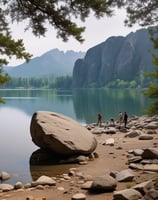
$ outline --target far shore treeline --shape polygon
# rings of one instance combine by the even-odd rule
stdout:
[[[1,89],[73,89],[73,83],[72,85],[73,80],[72,76],[70,76],[66,75],[68,76],[52,77],[43,77],[39,78],[35,77],[26,78],[18,77],[10,78],[10,80],[2,86],[1,85]],[[143,81],[135,80],[128,81],[117,79],[116,80],[109,82],[105,84],[100,85],[95,83],[91,83],[87,88],[112,88],[116,89],[129,88],[143,88],[147,87],[148,83],[149,83],[149,79],[144,79]]]

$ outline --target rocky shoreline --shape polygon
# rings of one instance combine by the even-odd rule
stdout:
[[[2,172],[0,177],[3,181],[0,185],[0,199],[6,199],[10,200],[15,199],[28,200],[41,199],[45,199],[49,200],[56,193],[62,195],[61,199],[79,199],[83,200],[86,199],[105,199],[105,194],[107,200],[153,200],[158,199],[158,116],[149,117],[147,116],[142,116],[140,117],[134,116],[129,118],[127,128],[120,128],[117,121],[114,126],[103,122],[101,128],[94,123],[88,125],[85,127],[95,135],[98,145],[97,150],[88,156],[82,155],[79,160],[79,168],[71,168],[67,173],[54,177],[42,176],[37,180],[24,185],[19,181],[14,185],[6,184],[5,181],[11,176],[6,172]],[[103,166],[100,165],[104,162],[108,170],[102,170]],[[41,191],[40,195],[35,192]]]

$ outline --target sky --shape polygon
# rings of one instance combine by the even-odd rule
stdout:
[[[57,48],[60,50],[66,51],[69,50],[73,50],[77,52],[82,51],[86,52],[86,51],[92,47],[105,41],[110,37],[113,36],[125,36],[129,34],[130,32],[134,32],[142,27],[135,25],[131,28],[127,27],[124,25],[124,21],[126,14],[127,13],[123,10],[118,10],[113,17],[108,17],[104,16],[104,18],[98,19],[97,19],[92,15],[87,19],[85,23],[80,24],[86,27],[85,31],[82,35],[85,40],[84,43],[80,43],[77,41],[72,37],[70,37],[68,42],[64,42],[60,39],[56,37],[56,30],[52,27],[48,26],[48,30],[45,36],[46,37],[35,37],[31,31],[32,30],[24,32],[25,25],[21,23],[19,24],[15,23],[11,25],[11,29],[12,35],[14,39],[23,39],[24,45],[26,49],[29,53],[33,54],[33,58],[41,55],[52,49]],[[17,60],[13,57],[10,61],[9,66],[16,66],[25,62],[24,60]]]

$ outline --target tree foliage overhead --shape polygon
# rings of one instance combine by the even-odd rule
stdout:
[[[86,0],[48,0],[11,0],[9,1],[4,1],[4,3],[7,7],[5,11],[12,17],[12,21],[16,21],[20,22],[27,19],[27,25],[26,29],[32,28],[33,33],[37,36],[45,35],[47,28],[46,24],[50,24],[54,28],[57,30],[57,37],[61,38],[65,41],[67,41],[70,35],[74,37],[79,41],[83,43],[83,39],[81,34],[85,29],[85,27],[81,27],[76,24],[75,20],[78,18],[82,21],[84,21],[92,11],[97,18],[101,17],[106,14],[111,16],[112,11],[109,6],[110,3],[104,0],[92,0],[94,1]]]
[[[135,24],[140,24],[138,25],[145,26],[156,25],[158,21],[158,1],[156,0],[123,0],[123,5],[126,9],[127,13],[127,18],[125,21],[125,23],[129,26],[131,26]]]
[[[7,57],[11,58],[12,56],[16,56],[17,59],[21,59],[24,58],[27,62],[30,59],[31,55],[25,51],[24,45],[22,40],[20,39],[16,41],[13,39],[12,38],[9,28],[9,24],[8,24],[5,16],[6,16],[4,11],[0,7],[0,56],[1,54],[0,61],[0,66],[8,64],[8,62],[6,58]]]

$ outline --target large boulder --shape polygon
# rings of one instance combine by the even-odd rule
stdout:
[[[42,149],[47,149],[64,156],[68,156],[78,154],[88,155],[94,151],[96,149],[97,143],[95,136],[93,134],[80,124],[74,120],[64,115],[52,112],[44,111],[38,111],[33,114],[31,121],[30,129],[32,140],[34,143]]]

